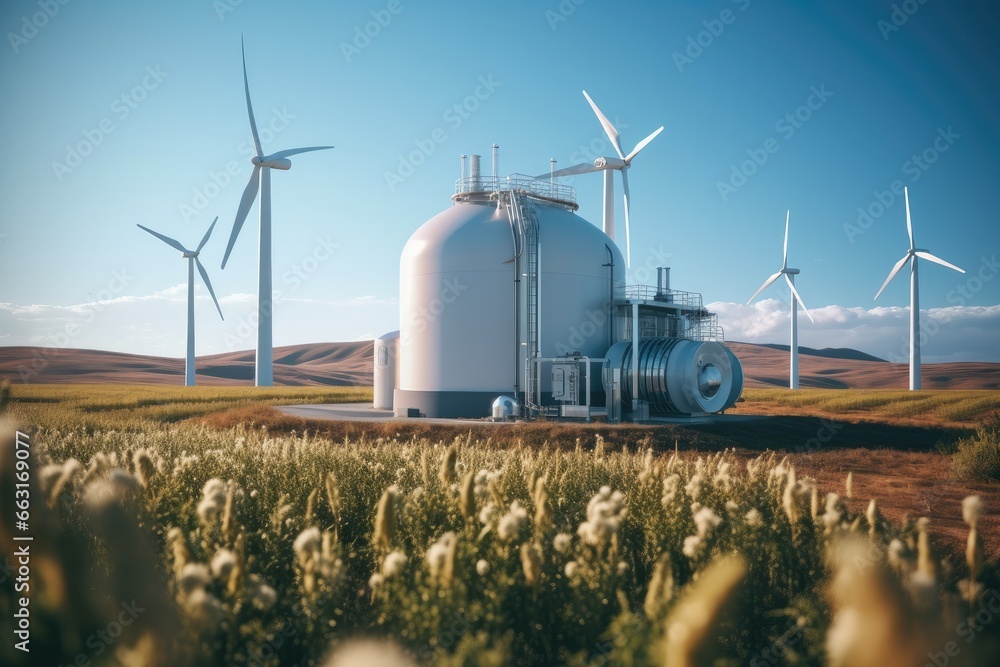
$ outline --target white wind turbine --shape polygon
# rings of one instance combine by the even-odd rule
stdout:
[[[182,253],[182,257],[188,259],[187,312],[187,343],[185,367],[185,386],[195,386],[195,362],[194,298],[194,270],[196,266],[220,314],[220,318],[224,318],[207,273],[198,256],[210,237],[218,218],[216,217],[195,250],[189,250],[176,240],[154,231],[142,225],[137,226]]]
[[[629,154],[625,155],[621,145],[619,132],[584,90],[583,94],[597,116],[618,156],[597,158],[593,163],[583,163],[555,171],[550,174],[541,175],[536,178],[558,177],[600,171],[604,171],[603,230],[611,239],[615,240],[614,219],[614,181],[613,172],[618,170],[621,174],[624,197],[624,206],[627,266],[630,266],[630,196],[627,173],[632,161],[640,151],[656,137],[665,128],[661,126],[637,144]]]
[[[334,148],[331,146],[319,146],[284,150],[268,155],[263,154],[251,102],[245,60],[245,52],[241,41],[245,93],[248,113],[254,146],[256,154],[252,157],[253,171],[242,196],[228,245],[221,265],[224,269],[251,207],[260,191],[259,216],[258,301],[257,342],[255,368],[255,386],[271,386],[273,382],[272,316],[271,219],[270,169],[288,170],[292,167],[289,157],[297,154]]]
[[[906,211],[906,220],[909,239],[909,248],[903,258],[898,261],[875,296],[875,300],[908,261],[910,265],[910,285],[909,374],[909,390],[921,390],[921,366],[919,313],[918,264],[918,257],[941,265],[964,274],[964,270],[937,257],[926,250],[915,248],[908,198],[908,190],[904,187],[904,195]]]
[[[811,321],[814,321],[794,285],[794,277],[800,273],[799,269],[787,267],[789,219],[790,210],[786,214],[786,221],[783,252],[783,261],[781,269],[769,277],[747,302],[747,306],[763,291],[783,275],[791,291],[790,324],[790,356],[789,389],[799,389],[797,315],[798,305],[801,304],[803,311]]]

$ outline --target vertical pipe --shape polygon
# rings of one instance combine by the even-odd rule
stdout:
[[[194,306],[194,257],[188,257],[188,287],[187,294],[188,298],[187,309],[187,346],[185,366],[185,386],[195,386],[196,381],[195,356]]]
[[[492,146],[492,176],[493,182],[492,189],[498,189],[497,183],[499,168],[499,147],[495,142]]]
[[[615,239],[614,210],[614,201],[613,170],[609,169],[604,170],[603,230],[606,235],[613,240]]]
[[[631,382],[633,421],[638,413],[639,393],[639,317],[638,302],[632,302],[632,329]]]
[[[467,155],[463,153],[460,157],[461,161],[461,189],[464,191],[466,184],[466,167]]]
[[[473,154],[471,157],[470,166],[470,192],[477,192],[481,191],[481,168],[480,164],[481,156],[477,154]]]
[[[798,352],[797,317],[798,304],[794,291],[791,295],[790,329],[790,364],[789,389],[799,389]],[[787,273],[786,275],[792,285],[794,286],[795,273]]]
[[[914,256],[910,258],[911,265],[910,288],[911,292],[910,307],[910,355],[909,390],[918,390],[922,389],[921,364],[921,353],[919,319],[918,258]]]
[[[255,368],[255,386],[273,386],[272,320],[273,310],[273,302],[271,266],[271,213],[270,190],[270,169],[266,167],[260,170],[259,233],[259,266],[257,346]]]
[[[556,164],[557,162],[555,158],[550,158],[550,187],[554,188],[555,184],[555,178],[554,174],[556,170]]]

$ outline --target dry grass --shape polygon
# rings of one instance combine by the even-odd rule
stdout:
[[[1000,392],[992,390],[926,390],[919,392],[896,390],[784,389],[745,389],[742,401],[730,412],[742,414],[785,415],[824,417],[854,421],[875,421],[886,424],[935,426],[949,428],[971,428],[981,422],[992,412],[1000,411]]]
[[[138,431],[155,424],[173,423],[194,417],[242,406],[262,406],[289,404],[361,402],[373,399],[370,387],[193,387],[111,384],[61,385],[11,385],[11,416],[20,423],[64,429],[84,429],[89,432],[99,429]]]

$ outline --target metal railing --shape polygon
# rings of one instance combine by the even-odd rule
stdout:
[[[616,290],[615,297],[621,299],[652,301],[675,304],[686,309],[703,309],[702,294],[676,290],[665,290],[660,292],[656,286],[642,285],[629,285],[622,289]]]
[[[456,180],[455,187],[455,194],[520,190],[529,194],[570,204],[576,206],[576,192],[575,188],[545,179],[538,179],[522,174],[513,174],[505,177],[479,176],[480,177],[468,176]]]

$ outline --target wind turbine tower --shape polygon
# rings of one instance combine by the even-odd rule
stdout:
[[[908,189],[904,188],[907,230],[909,238],[909,248],[906,253],[896,264],[874,298],[876,299],[908,261],[910,265],[910,302],[909,325],[909,390],[918,390],[922,389],[919,313],[918,258],[927,260],[941,265],[961,273],[966,273],[963,269],[941,259],[924,249],[915,248],[908,198]]]

